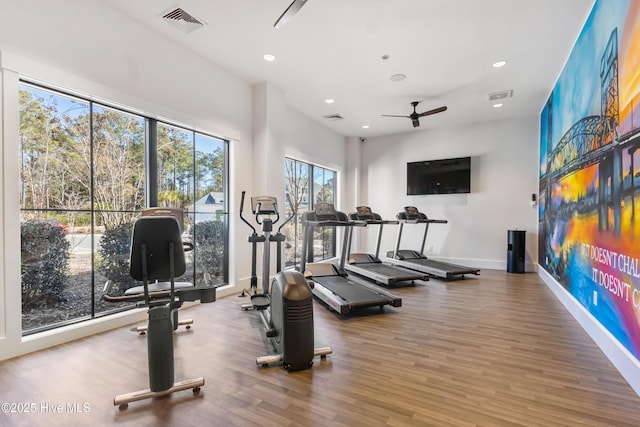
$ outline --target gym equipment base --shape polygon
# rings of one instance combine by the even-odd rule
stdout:
[[[191,326],[194,322],[193,319],[184,319],[178,321],[178,327],[183,326],[188,330],[192,329],[191,328]],[[148,329],[148,325],[143,325],[145,326],[138,326],[131,329],[132,331],[137,332],[141,335],[145,335]]]
[[[256,364],[261,366],[266,367],[271,364],[277,363],[283,360],[283,354],[274,354],[272,355],[267,355],[256,358]],[[320,348],[314,349],[314,357],[319,356],[324,360],[328,354],[332,354],[332,347],[322,347]]]
[[[194,394],[198,393],[205,382],[203,377],[199,377],[199,378],[184,380],[177,382],[171,387],[165,390],[157,392],[153,392],[149,389],[119,395],[114,398],[114,406],[119,406],[121,410],[127,408],[129,403],[150,398],[162,397],[176,392],[185,390],[192,389]]]

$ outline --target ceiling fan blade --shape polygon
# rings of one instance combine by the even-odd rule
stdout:
[[[384,114],[380,116],[389,117],[395,117],[410,118],[410,116],[404,115],[387,115]]]
[[[418,119],[413,119],[412,122],[414,128],[420,126],[420,123]]]
[[[273,26],[277,29],[282,28],[302,7],[306,4],[307,0],[294,0],[276,21]]]
[[[448,110],[447,109],[446,105],[441,107],[430,110],[424,112],[419,114],[419,117],[422,117],[438,113]]]

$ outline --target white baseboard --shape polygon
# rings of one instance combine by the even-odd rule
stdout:
[[[135,309],[132,310],[86,321],[77,323],[19,338],[18,340],[13,341],[7,338],[0,340],[0,361],[23,355],[48,348],[57,345],[83,338],[113,329],[139,322],[144,323],[147,318],[147,313],[146,309]]]
[[[505,271],[507,268],[507,264],[506,260],[478,259],[456,258],[447,258],[427,255],[428,258],[444,262],[466,266],[473,268],[496,270],[501,270]],[[525,262],[525,272],[534,272],[538,271],[538,264],[527,262]]]
[[[538,270],[538,275],[589,335],[612,363],[637,394],[640,396],[640,362],[623,346],[619,342],[615,337],[598,322],[592,314],[585,308],[561,285],[545,270],[541,266]]]

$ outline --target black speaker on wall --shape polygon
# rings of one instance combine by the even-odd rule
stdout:
[[[526,231],[518,230],[508,230],[507,272],[512,273],[525,273],[525,251]]]

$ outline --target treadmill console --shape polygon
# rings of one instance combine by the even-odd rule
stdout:
[[[335,209],[333,204],[327,203],[318,203],[315,207],[315,215],[318,220],[339,220],[337,212]]]
[[[356,219],[359,220],[375,220],[376,218],[370,207],[366,206],[360,206],[356,207]]]
[[[404,212],[402,212],[398,215],[399,219],[414,220],[424,219],[426,218],[423,213],[422,215],[416,207],[412,206],[407,206],[404,208]],[[399,217],[402,216],[402,218]]]
[[[371,212],[371,208],[368,206],[357,206],[356,208],[356,212],[358,215],[358,219],[373,219],[373,212]]]
[[[419,212],[417,208],[413,206],[406,206],[404,209],[408,216],[410,216],[417,217],[419,214]]]
[[[302,220],[306,223],[313,223],[334,222],[337,224],[314,224],[320,226],[345,226],[349,224],[342,224],[348,222],[347,216],[342,212],[336,211],[333,204],[329,203],[317,203],[313,211],[306,212],[302,214]]]

